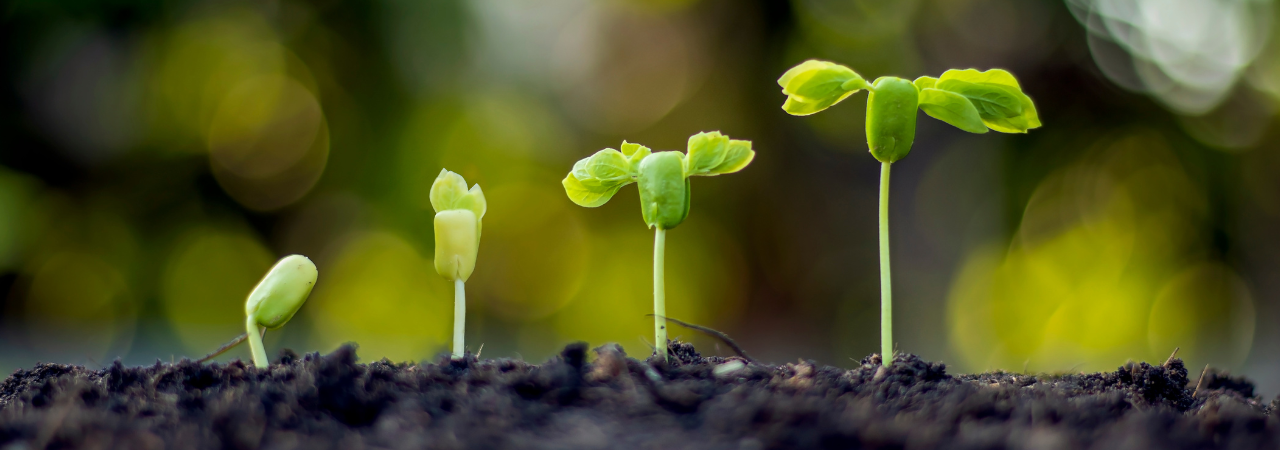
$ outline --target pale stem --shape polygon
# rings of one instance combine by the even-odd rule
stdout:
[[[460,358],[464,356],[465,318],[466,307],[465,300],[465,282],[461,279],[455,279],[455,297],[454,320],[453,351],[454,358]]]
[[[893,361],[892,318],[892,294],[889,243],[889,228],[888,223],[889,209],[890,163],[886,162],[882,164],[880,186],[879,213],[879,241],[882,297],[881,302],[881,316],[882,362],[885,367],[891,366]]]
[[[665,305],[665,282],[664,278],[665,230],[660,227],[656,227],[654,255],[654,299],[655,327],[655,342],[656,350],[665,363],[667,359],[667,333]]]
[[[251,352],[254,365],[259,368],[268,368],[269,362],[262,341],[262,331],[255,321],[253,317],[246,318],[246,328],[247,338]]]

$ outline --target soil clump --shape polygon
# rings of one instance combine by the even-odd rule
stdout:
[[[441,358],[432,364],[357,363],[356,348],[347,345],[328,355],[283,353],[270,368],[260,370],[242,362],[199,364],[189,361],[128,368],[118,362],[99,370],[60,364],[41,364],[29,370],[19,370],[0,383],[0,449],[177,448],[208,449],[643,449],[1146,449],[1247,449],[1280,447],[1279,400],[1265,403],[1248,380],[1209,370],[1204,380],[1190,379],[1181,359],[1171,359],[1165,364],[1129,363],[1110,373],[1034,375],[1002,372],[949,376],[944,365],[902,354],[886,369],[876,354],[849,370],[802,361],[778,366],[749,364],[741,358],[701,357],[691,344],[671,342],[671,361],[629,359],[618,346],[606,345],[589,352],[585,343],[570,344],[557,356],[539,365],[513,359]]]

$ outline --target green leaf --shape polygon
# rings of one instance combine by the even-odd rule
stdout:
[[[562,182],[568,196],[575,203],[585,207],[598,207],[606,202],[622,187],[635,181],[637,164],[632,164],[631,159],[638,161],[649,154],[649,149],[640,145],[623,142],[622,152],[611,148],[602,149],[591,156],[577,161],[569,174]]]
[[[702,132],[690,137],[687,146],[687,155],[684,159],[684,176],[699,175],[704,174],[720,164],[725,159],[729,138],[718,132]]]
[[[919,98],[920,109],[930,116],[968,132],[981,134],[988,132],[988,127],[984,124],[978,111],[971,101],[965,97],[953,92],[930,88],[925,88],[920,91]]]
[[[429,198],[434,210],[438,212],[453,209],[458,209],[457,204],[468,194],[465,179],[459,175],[446,169],[442,169],[436,180],[433,182],[429,196]]]
[[[744,140],[730,140],[728,144],[725,156],[722,162],[702,175],[712,176],[737,172],[743,169],[753,160],[755,153],[752,149],[752,142]]]
[[[487,210],[487,203],[481,188],[477,183],[455,204],[456,209],[464,209],[472,211],[478,219],[483,218]]]
[[[809,115],[820,111],[841,101],[859,90],[869,88],[867,82],[855,72],[847,67],[826,61],[808,60],[790,69],[779,78],[778,83],[788,97],[782,109],[793,115]]]
[[[920,90],[931,88],[934,88],[938,80],[938,79],[931,77],[926,76],[922,76],[913,81],[913,84]]]
[[[972,69],[964,70],[948,70],[938,79],[935,88],[956,93],[967,98],[973,103],[985,125],[997,131],[1008,133],[1025,133],[1027,130],[1041,126],[1034,104],[1028,96],[1023,93],[1017,81],[1009,72],[999,69],[993,69],[983,72]]]
[[[630,182],[620,183],[609,185],[587,185],[583,183],[579,179],[575,177],[574,173],[570,173],[562,182],[568,197],[575,203],[581,206],[592,208],[600,206],[606,203],[617,191]]]
[[[631,143],[624,141],[621,147],[621,151],[631,165],[631,176],[635,178],[635,170],[641,160],[651,154],[651,150],[649,148],[639,144]]]
[[[599,151],[590,157],[585,165],[585,169],[591,178],[597,179],[603,184],[609,184],[615,182],[622,181],[631,177],[631,171],[630,164],[627,157],[622,153],[617,150],[609,148]]]
[[[838,97],[833,97],[813,102],[806,102],[796,97],[789,97],[784,103],[783,107],[784,111],[792,115],[801,116],[811,115],[826,109],[852,95],[858,91],[849,91]]]

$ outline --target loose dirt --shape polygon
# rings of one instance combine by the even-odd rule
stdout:
[[[179,448],[206,449],[466,449],[955,449],[1015,448],[1037,449],[1247,449],[1280,447],[1279,401],[1264,403],[1248,380],[1210,371],[1197,388],[1180,359],[1171,359],[1167,365],[1128,364],[1111,373],[1034,375],[1001,372],[972,375],[948,375],[944,365],[903,354],[887,369],[874,354],[850,370],[803,362],[774,366],[748,364],[740,358],[701,357],[690,344],[671,343],[672,362],[630,359],[615,345],[588,351],[585,344],[568,345],[559,356],[539,365],[511,359],[441,359],[433,364],[358,363],[355,347],[344,347],[328,355],[283,353],[271,368],[260,370],[239,361],[223,364],[199,364],[189,361],[140,367],[112,366],[99,370],[49,363],[16,372],[0,383],[0,449]]]

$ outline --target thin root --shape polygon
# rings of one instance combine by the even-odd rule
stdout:
[[[653,314],[648,314],[645,316],[659,317],[677,324],[684,327],[699,331],[717,338],[723,342],[732,349],[735,353],[749,362],[755,364],[759,364],[759,362],[747,354],[737,343],[724,333],[714,329],[685,322],[668,317],[664,317]]]
[[[1169,357],[1162,365],[1162,367],[1167,368],[1169,367],[1176,355],[1180,349],[1180,347],[1175,347],[1174,351],[1172,353]]]
[[[1203,381],[1203,378],[1209,367],[1207,363],[1204,369],[1203,369],[1196,386],[1195,390],[1193,391],[1192,398],[1194,399],[1200,388]]]
[[[243,342],[247,339],[247,334],[242,334],[215,350],[204,357],[196,361],[197,365],[213,359],[219,356],[227,351]]]

